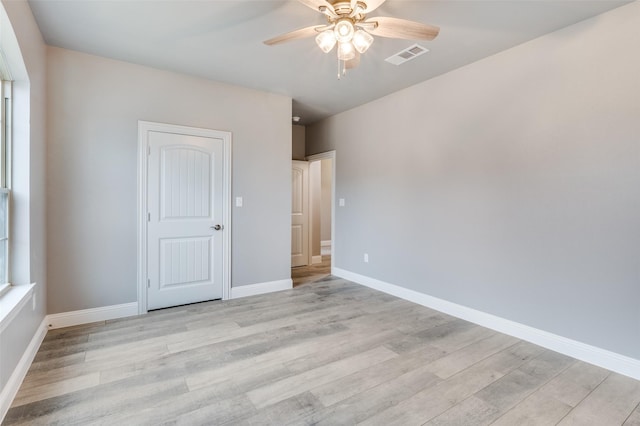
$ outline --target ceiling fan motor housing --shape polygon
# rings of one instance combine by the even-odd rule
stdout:
[[[347,1],[340,1],[333,3],[333,8],[337,16],[350,16],[357,19],[361,19],[364,17],[358,12],[366,10],[366,4],[363,2],[357,2],[353,9],[351,2]],[[361,15],[360,17],[356,17],[356,15]]]

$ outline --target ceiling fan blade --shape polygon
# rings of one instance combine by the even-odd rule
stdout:
[[[367,14],[371,12],[381,6],[386,0],[361,0],[361,2],[366,4],[366,8],[363,12],[363,13]]]
[[[321,11],[322,6],[323,7],[327,9],[334,14],[335,14],[335,12],[333,6],[329,1],[325,0],[297,0],[301,3],[315,10],[316,11]]]
[[[327,26],[324,25],[316,25],[296,30],[280,35],[265,41],[263,43],[267,45],[273,45],[295,40],[314,36],[318,34],[320,29],[321,30]]]
[[[376,17],[365,21],[365,24],[377,22],[376,28],[367,29],[367,31],[374,35],[383,37],[416,40],[433,40],[439,33],[439,27],[401,19],[389,17]]]

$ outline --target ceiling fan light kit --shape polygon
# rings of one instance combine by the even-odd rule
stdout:
[[[366,15],[380,6],[386,0],[335,0],[331,2],[327,0],[298,0],[303,4],[325,15],[328,21],[328,25],[313,26],[304,28],[287,33],[265,41],[268,46],[315,35],[315,40],[319,48],[325,53],[329,53],[337,43],[337,54],[339,71],[338,78],[346,73],[346,69],[355,68],[359,63],[361,54],[365,53],[373,43],[374,35],[383,37],[416,40],[433,40],[439,33],[438,27],[407,20],[389,17],[379,17],[366,20]]]
[[[348,61],[355,58],[356,54],[356,51],[352,43],[348,42],[340,42],[339,45],[337,54],[339,60],[344,61]]]
[[[357,53],[364,53],[370,47],[374,40],[372,36],[362,29],[357,29],[352,18],[341,18],[335,24],[332,29],[325,30],[319,33],[315,40],[320,49],[325,53],[329,53],[337,43],[338,46],[337,55],[339,61],[338,65],[339,71],[338,78],[346,73],[346,69],[355,68],[359,63],[359,58],[355,61]],[[347,63],[352,60],[354,63]]]
[[[365,53],[371,45],[375,39],[370,34],[363,30],[359,30],[355,32],[352,42],[356,50],[360,53]]]
[[[315,40],[317,44],[324,53],[327,53],[331,51],[337,42],[333,30],[326,30],[320,33],[319,33]]]
[[[350,42],[353,37],[355,30],[353,23],[349,18],[341,18],[335,25],[334,29],[334,33],[336,38],[338,42],[343,43]]]

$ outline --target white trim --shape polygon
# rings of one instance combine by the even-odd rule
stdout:
[[[332,243],[332,241],[330,240],[324,240],[322,241],[321,242],[321,255],[331,255]]]
[[[338,268],[332,268],[332,275],[340,277],[354,282],[392,295],[442,312],[521,339],[569,356],[636,379],[640,381],[640,360],[629,357],[551,333],[451,302],[355,273]]]
[[[124,304],[101,307],[55,314],[50,314],[45,318],[49,329],[54,329],[114,319],[138,315],[138,302],[134,302]]]
[[[311,264],[317,264],[322,263],[322,255],[318,255],[316,256],[312,256],[311,259]]]
[[[6,384],[0,393],[0,423],[2,422],[8,411],[27,373],[47,332],[47,322],[44,318],[31,340],[25,351]]]
[[[9,67],[9,62],[4,51],[0,47],[0,79],[4,81],[11,81],[15,80],[13,79],[11,71]]]
[[[8,292],[11,287],[11,284],[9,283],[3,283],[5,284],[0,284],[0,298],[5,294]],[[5,240],[4,238],[0,238],[0,244],[1,242],[1,241]],[[0,324],[1,322],[1,317],[0,319]],[[2,314],[0,312],[0,314],[1,316]],[[2,312],[1,310],[0,311],[1,312]]]
[[[336,241],[335,235],[336,233],[336,174],[337,167],[336,154],[336,150],[333,150],[325,152],[306,156],[306,161],[316,161],[326,159],[332,159],[332,170],[331,193],[331,198],[332,202],[331,209],[331,242]],[[331,244],[331,266],[333,267],[335,256],[335,245]]]
[[[314,182],[319,186],[322,184],[312,177],[318,177],[321,173],[320,164],[317,164],[317,175],[312,174],[313,171],[312,166],[312,162],[307,162],[307,184],[305,188],[308,201],[307,206],[307,225],[308,231],[307,235],[308,243],[308,254],[307,258],[310,266],[314,263],[312,254],[313,252],[313,243],[315,239],[314,227],[315,215],[314,215],[316,208],[319,212],[320,207],[315,205],[314,200],[314,194],[319,196],[322,194],[315,194],[314,188]],[[308,266],[306,265],[298,265],[301,266]],[[295,160],[292,164],[295,164]]]
[[[137,209],[138,227],[137,232],[138,236],[137,249],[137,268],[138,314],[143,314],[147,312],[147,288],[144,284],[147,280],[146,260],[147,258],[147,229],[146,222],[144,217],[147,211],[147,199],[146,195],[148,160],[146,137],[146,126],[143,130],[143,123],[138,122],[138,173],[137,186],[138,196]]]
[[[147,251],[147,198],[146,194],[148,161],[147,162],[148,139],[146,135],[150,131],[167,132],[212,138],[218,138],[223,140],[223,169],[225,183],[223,189],[223,198],[224,202],[222,224],[224,225],[223,240],[223,258],[222,262],[223,274],[222,296],[223,300],[231,299],[231,232],[232,228],[231,201],[231,195],[232,163],[231,159],[232,149],[232,136],[230,132],[143,121],[138,121],[138,208],[137,212],[138,224],[137,280],[138,304],[138,314],[147,314],[147,280],[148,276],[146,267]]]
[[[286,280],[281,280],[248,285],[233,287],[231,289],[231,298],[233,299],[250,296],[274,292],[293,289],[293,283],[291,279],[284,279]]]
[[[32,298],[35,284],[29,284],[27,285],[20,285],[10,286],[8,290],[0,297],[0,334],[8,325],[28,302]]]

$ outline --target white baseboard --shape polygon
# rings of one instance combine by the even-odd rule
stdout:
[[[355,273],[338,268],[332,268],[332,275],[340,277],[383,292],[439,311],[538,345],[600,367],[640,380],[640,360],[626,356],[551,333],[451,302]]]
[[[47,324],[49,329],[54,329],[114,319],[138,315],[138,302],[134,302],[124,304],[74,311],[48,315],[46,318]]]
[[[48,330],[48,324],[45,317],[34,335],[8,381],[0,393],[0,422],[1,424],[8,411],[27,373]]]
[[[332,240],[324,240],[322,241],[321,242],[321,255],[331,255]]]
[[[318,255],[320,256],[312,256],[311,259],[311,264],[317,264],[322,263],[322,255]]]
[[[233,299],[279,291],[293,289],[293,283],[291,279],[286,279],[284,280],[274,281],[241,286],[231,288],[231,298]]]

